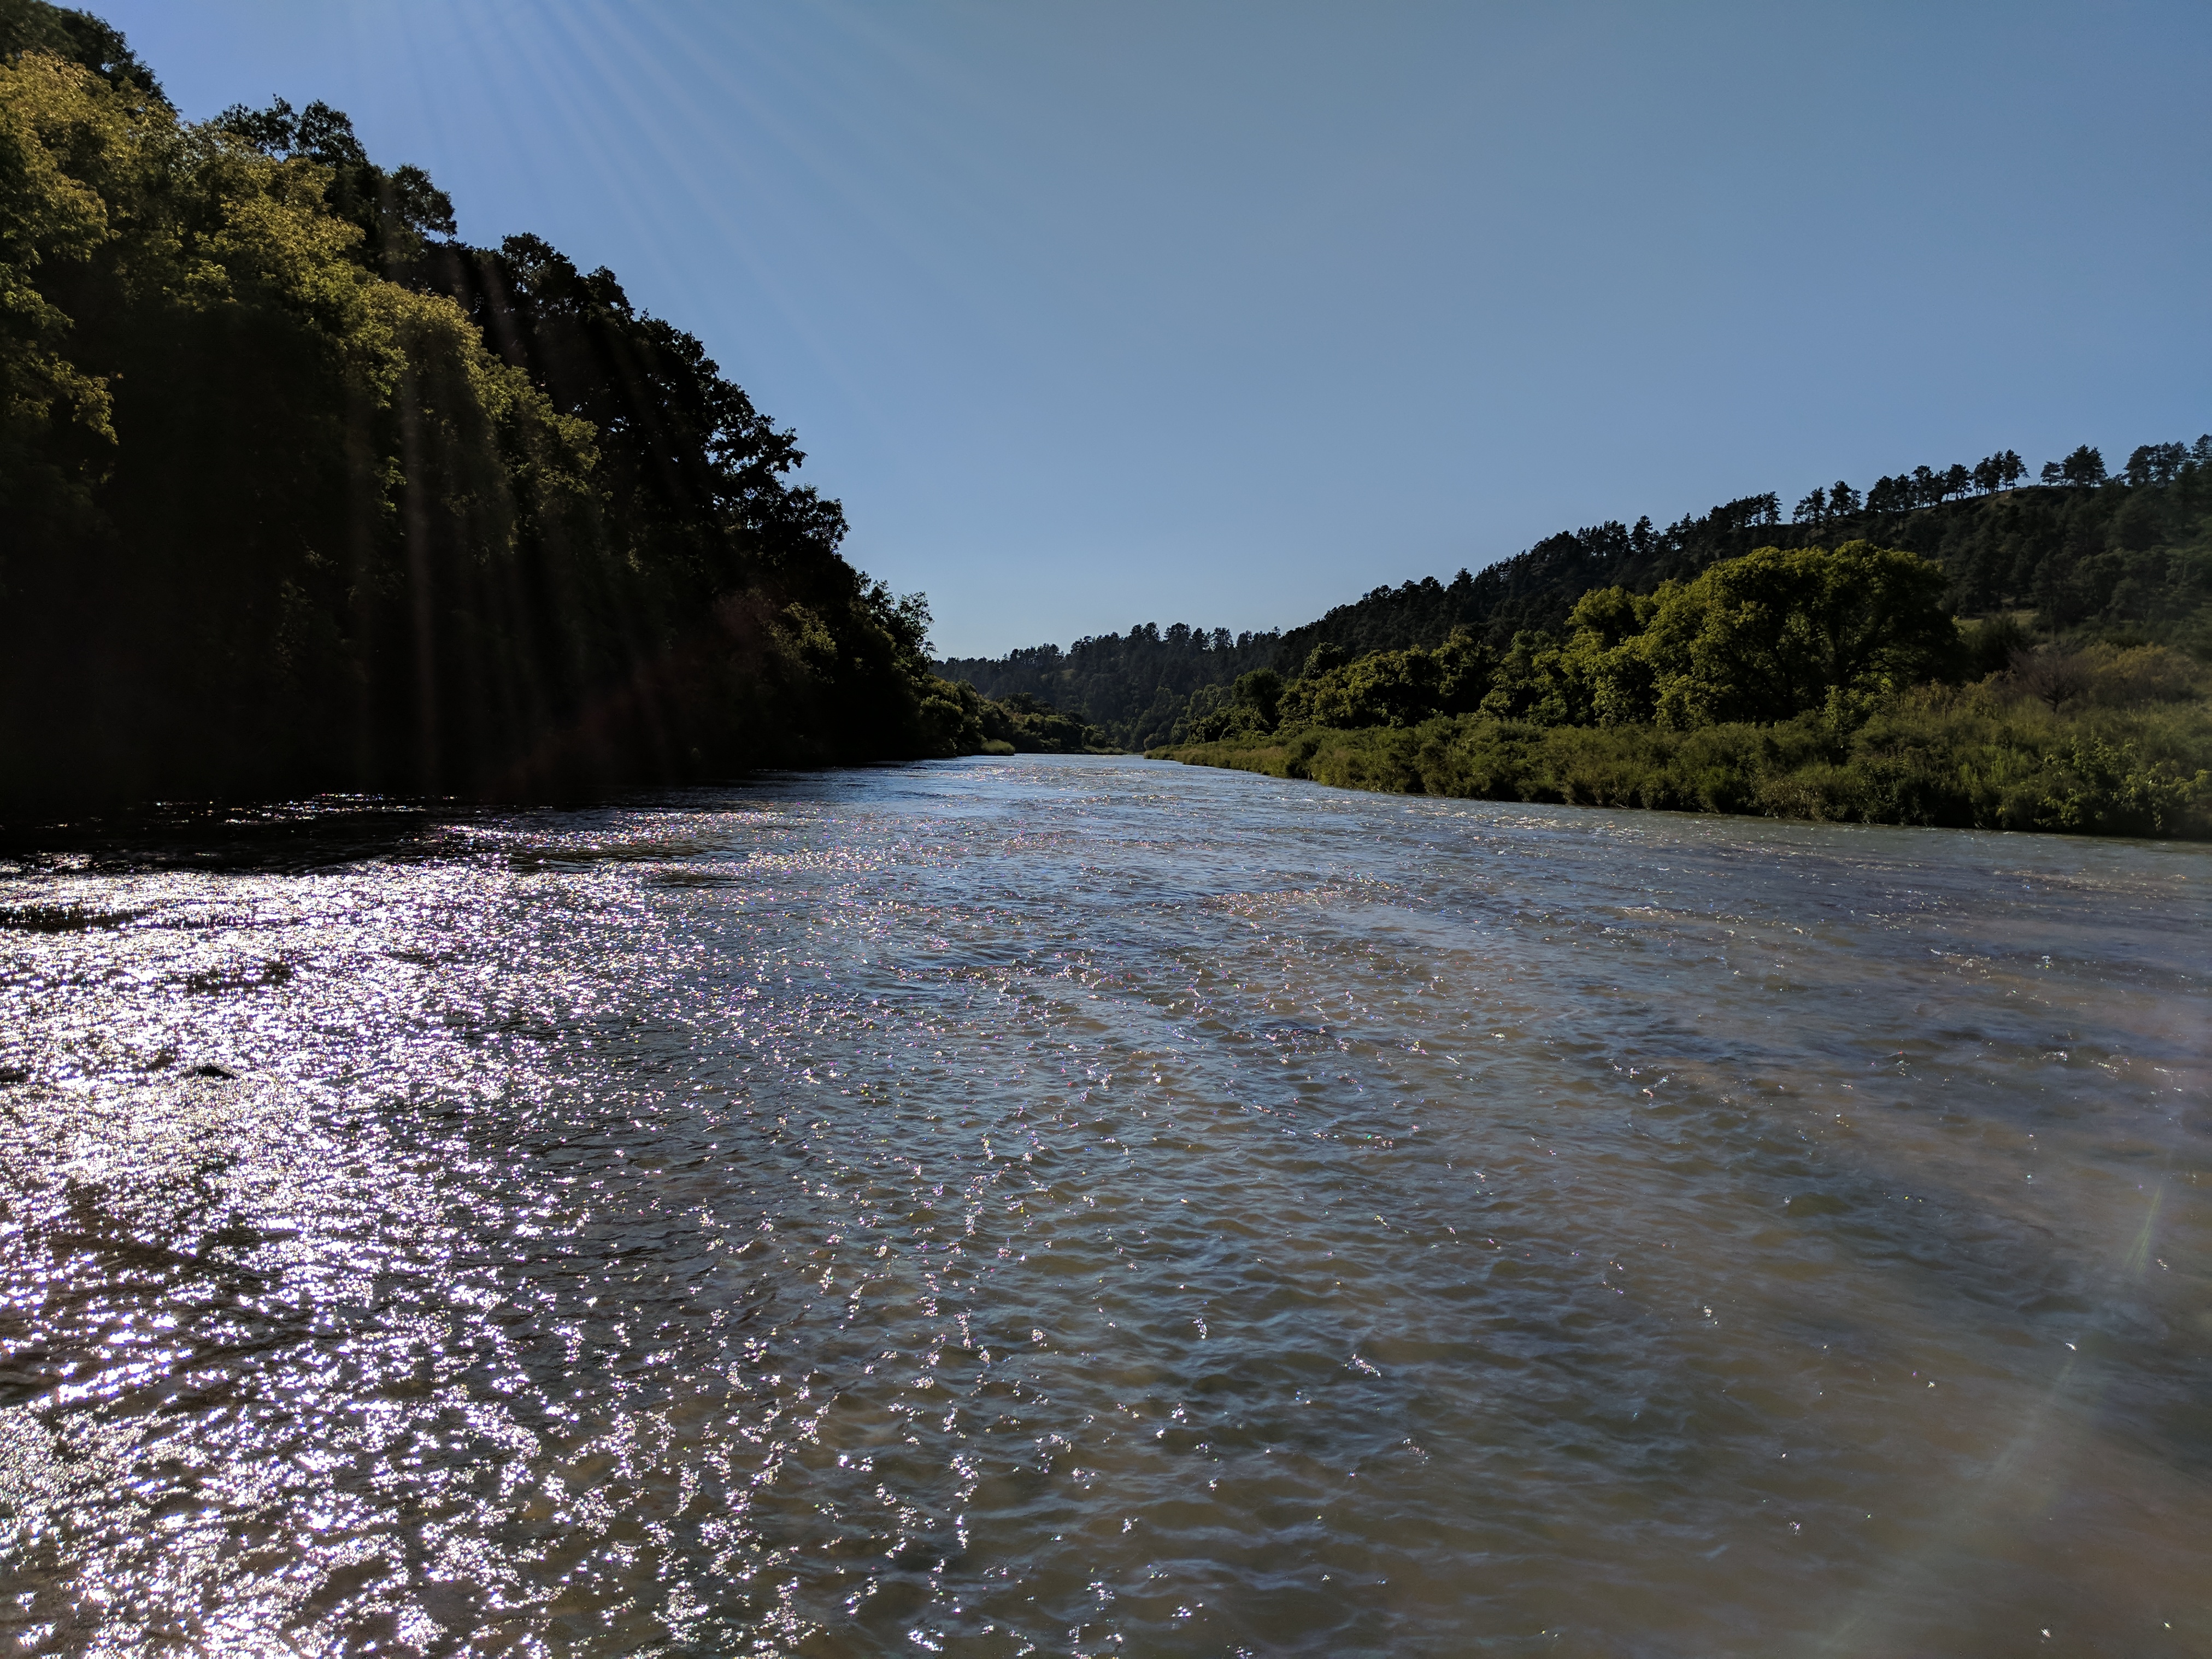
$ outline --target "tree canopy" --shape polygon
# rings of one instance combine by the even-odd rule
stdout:
[[[1857,541],[1836,548],[1763,549],[1713,567],[1689,582],[1662,585],[1639,632],[1625,633],[1608,650],[1593,631],[1591,599],[1577,606],[1577,639],[1589,640],[1593,666],[1629,652],[1638,659],[1638,669],[1614,677],[1620,690],[1597,709],[1606,724],[1638,720],[1648,669],[1650,712],[1663,723],[1681,729],[1727,721],[1784,719],[1823,704],[1832,693],[1884,691],[1938,677],[1957,654],[1956,628],[1939,606],[1947,583],[1941,569],[1917,556]]]
[[[1713,566],[1692,580],[1663,582],[1656,594],[1638,594],[1619,585],[1588,591],[1572,608],[1562,633],[1523,629],[1499,652],[1464,629],[1438,647],[1377,652],[1351,659],[1324,647],[1309,659],[1308,672],[1269,702],[1245,694],[1245,681],[1190,726],[1189,742],[1277,730],[1413,726],[1439,715],[1474,713],[1549,726],[1653,725],[1681,731],[1725,722],[1768,723],[1828,706],[1837,696],[1869,698],[1949,674],[1965,660],[1957,627],[1939,606],[1946,580],[1941,570],[1918,556],[1856,542],[1837,548],[1761,549]]]

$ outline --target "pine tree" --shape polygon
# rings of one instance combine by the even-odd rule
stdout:
[[[2094,487],[2105,482],[2107,475],[2100,452],[2091,446],[2082,445],[2067,457],[2062,467],[2063,480],[2069,484]]]

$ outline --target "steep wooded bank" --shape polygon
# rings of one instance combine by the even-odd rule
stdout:
[[[1152,751],[1165,757],[1402,793],[1923,824],[2192,836],[2212,834],[2212,672],[2195,656],[2162,643],[2037,641],[2009,614],[1960,625],[1944,612],[1945,571],[1919,555],[1856,541],[1834,549],[1765,547],[1643,594],[1619,586],[1586,591],[1558,630],[1520,629],[1502,651],[1467,629],[1441,644],[1351,657],[1318,646],[1297,681],[1256,670],[1192,722],[1194,741]]]
[[[2042,483],[2022,484],[2027,470],[2009,450],[1972,466],[1917,467],[1858,490],[1844,481],[1808,493],[1784,523],[1778,495],[1750,495],[1657,530],[1648,519],[1562,532],[1485,570],[1378,588],[1297,629],[1253,634],[1146,624],[1127,633],[1017,651],[1000,659],[946,660],[939,670],[994,696],[1020,691],[1067,708],[1133,748],[1189,740],[1238,678],[1264,668],[1294,682],[1322,647],[1351,658],[1374,652],[1439,647],[1462,631],[1496,653],[1510,649],[1516,634],[1557,632],[1586,591],[1615,586],[1644,594],[1762,546],[1801,547],[1863,540],[1923,555],[1943,574],[1942,606],[1962,617],[2010,614],[2042,638],[2169,643],[2212,658],[2212,438],[2142,446],[2109,477],[2100,452],[2086,446],[2041,469]]]
[[[456,241],[450,204],[419,169],[373,163],[338,112],[283,104],[186,123],[112,27],[33,0],[0,0],[0,588],[10,637],[0,669],[0,803],[18,811],[146,798],[370,789],[529,796],[724,775],[744,766],[951,754],[984,741],[975,701],[932,675],[921,598],[897,599],[841,556],[842,511],[794,479],[802,453],[681,330],[635,311],[611,271],[584,272],[534,237],[479,249]]]

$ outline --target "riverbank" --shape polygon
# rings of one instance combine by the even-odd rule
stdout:
[[[1722,724],[1683,732],[1655,726],[1547,726],[1474,714],[1440,716],[1413,726],[1346,730],[1323,727],[1152,749],[1151,757],[1377,792],[1513,801],[1661,809],[1794,819],[2212,839],[2212,714],[2203,701],[2057,713],[2035,700],[1936,686],[1897,699],[1856,726],[1820,712],[1775,725]]]

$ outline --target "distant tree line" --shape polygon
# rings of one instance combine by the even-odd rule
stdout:
[[[232,108],[210,123],[184,122],[118,32],[92,16],[29,0],[0,0],[0,583],[9,638],[0,660],[0,805],[12,811],[143,798],[376,788],[528,796],[725,775],[745,766],[956,752],[983,741],[975,711],[929,668],[927,605],[872,583],[842,557],[842,511],[795,479],[802,452],[685,332],[635,309],[610,270],[585,272],[533,236],[479,249],[457,240],[451,203],[421,169],[374,163],[343,114],[320,103]]]
[[[1277,660],[1283,637],[1276,631],[1237,634],[1177,623],[1164,628],[1146,623],[1125,634],[1082,637],[1064,650],[1054,644],[1018,649],[1000,659],[946,659],[935,666],[947,679],[969,683],[988,698],[1024,697],[1073,712],[1100,732],[1100,744],[1134,749],[1170,738],[1193,694]]]
[[[1881,514],[1904,513],[1978,495],[1987,495],[2017,488],[2027,477],[2027,467],[2015,451],[2007,450],[1985,458],[1970,468],[1960,462],[1941,471],[1922,465],[1905,473],[1879,477],[1863,496],[1845,481],[1813,489],[1797,503],[1791,522],[1821,526],[1864,513]],[[2131,455],[2121,481],[2137,487],[2172,483],[2186,466],[2212,461],[2212,434],[2191,445],[2177,442],[2141,446]],[[2045,462],[2039,473],[2039,483],[2047,486],[2095,488],[2110,481],[2100,450],[2085,443],[2063,459]]]
[[[1863,510],[1877,513],[1905,511],[1978,493],[1987,495],[2015,486],[2026,475],[2026,466],[2015,452],[2008,450],[1984,459],[1972,468],[1957,463],[1941,471],[1925,465],[1914,468],[1911,473],[1881,477],[1863,496],[1846,481],[1838,480],[1829,488],[1816,487],[1797,503],[1791,522],[1823,526],[1836,519],[1851,518]]]

